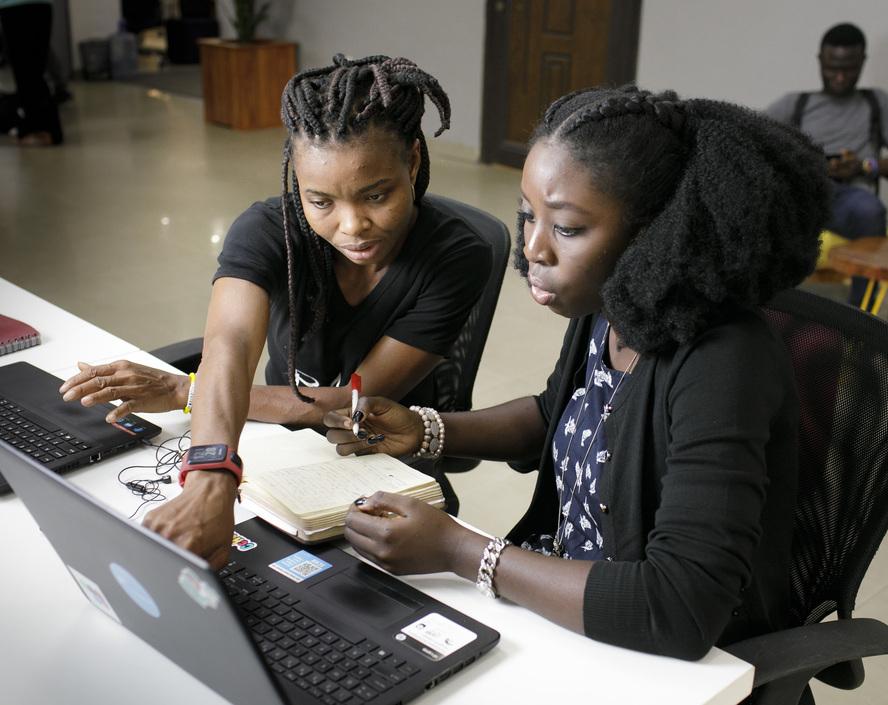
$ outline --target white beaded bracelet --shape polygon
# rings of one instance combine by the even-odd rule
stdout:
[[[479,567],[476,586],[485,596],[497,599],[498,595],[494,586],[494,575],[502,552],[506,546],[511,544],[508,540],[497,537],[489,542],[484,550]]]
[[[422,420],[424,428],[424,436],[419,450],[413,454],[413,458],[436,459],[443,454],[445,434],[444,425],[439,413],[434,409],[427,407],[411,406],[410,410],[418,414]]]

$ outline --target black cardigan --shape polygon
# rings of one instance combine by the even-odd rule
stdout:
[[[611,459],[597,487],[603,507],[603,532],[613,561],[595,561],[586,584],[582,614],[587,637],[636,650],[698,660],[715,644],[724,644],[781,627],[786,619],[789,592],[788,569],[797,481],[798,406],[791,367],[784,347],[757,312],[741,312],[729,322],[710,329],[692,342],[665,354],[641,356],[605,424]],[[539,476],[530,508],[508,537],[517,544],[533,533],[554,533],[559,509],[551,451],[552,438],[569,397],[582,383],[594,315],[570,322],[558,363],[537,403],[549,429],[539,462]]]

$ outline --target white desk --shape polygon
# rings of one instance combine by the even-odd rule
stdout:
[[[41,344],[35,347],[9,354],[0,356],[0,365],[26,360],[34,365],[57,374],[56,370],[74,365],[78,361],[94,362],[109,361],[126,356],[137,351],[137,347],[5,280],[0,277],[0,313],[22,321],[34,327],[41,335]]]
[[[75,703],[155,705],[159,702],[223,705],[225,700],[88,604],[20,501],[11,495],[0,498],[0,525],[5,529],[4,578],[0,583],[0,702],[21,705]],[[753,667],[715,648],[701,661],[692,663],[637,653],[591,641],[561,628],[516,605],[483,597],[470,583],[450,574],[409,577],[406,581],[498,630],[503,635],[498,646],[475,664],[414,701],[419,705],[438,703],[523,703],[588,701],[597,704],[734,705],[751,691]],[[144,447],[67,475],[72,481],[128,515],[140,501],[117,483],[116,474],[124,466],[140,463],[153,464],[154,451]],[[164,428],[161,440],[183,434],[189,420],[180,412],[144,415]],[[278,426],[249,423],[243,432],[249,436],[287,432]],[[47,367],[65,377],[67,365],[56,356]],[[147,353],[131,353],[134,360],[151,363]],[[238,521],[250,516],[239,509]],[[169,497],[178,490],[169,485]],[[56,329],[51,339],[60,339]]]

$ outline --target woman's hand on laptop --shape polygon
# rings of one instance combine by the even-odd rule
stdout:
[[[126,360],[120,360],[107,364],[94,366],[81,362],[77,363],[81,372],[66,381],[59,389],[65,401],[79,400],[85,406],[120,400],[120,404],[106,416],[106,422],[113,423],[133,412],[162,412],[185,408],[190,384],[189,376],[173,374]]]
[[[215,569],[219,569],[227,563],[231,545],[234,526],[234,502],[236,498],[236,486],[229,473],[207,472],[188,472],[184,489],[181,494],[148,513],[143,522],[144,526],[171,540],[180,546],[206,559]]]

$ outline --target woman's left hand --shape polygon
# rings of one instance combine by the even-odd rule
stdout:
[[[106,422],[115,423],[131,412],[164,412],[183,408],[187,400],[190,381],[187,375],[174,374],[126,360],[119,360],[112,363],[94,366],[82,362],[78,363],[79,373],[65,381],[59,390],[65,401],[80,400],[82,405],[87,406],[118,400],[122,402],[106,414]]]
[[[418,500],[393,493],[378,492],[350,507],[345,523],[345,537],[358,552],[390,572],[397,574],[419,574],[453,570],[453,564],[463,537],[473,533],[456,522],[446,513]]]

